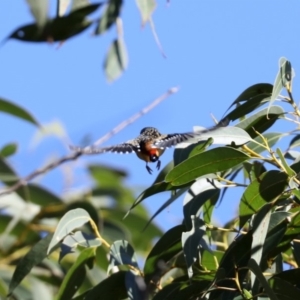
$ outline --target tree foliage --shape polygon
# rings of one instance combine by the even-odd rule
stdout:
[[[2,145],[0,152],[0,180],[4,186],[0,192],[1,213],[0,224],[0,296],[16,299],[56,299],[173,299],[278,299],[300,299],[299,273],[300,251],[299,241],[300,231],[299,152],[293,149],[300,145],[297,129],[300,112],[292,93],[293,70],[290,62],[282,57],[279,62],[279,69],[274,84],[260,83],[250,86],[233,101],[223,119],[232,123],[228,126],[203,134],[200,138],[174,150],[174,159],[160,173],[154,183],[136,198],[133,190],[124,183],[127,174],[120,170],[101,165],[90,165],[86,167],[95,184],[89,190],[80,192],[71,199],[54,194],[40,185],[31,183],[31,179],[39,173],[35,172],[24,179],[9,165],[9,160],[16,150],[16,144]],[[9,37],[31,42],[64,41],[94,24],[96,34],[100,34],[117,23],[123,1],[112,0],[107,3],[89,4],[85,1],[74,1],[68,15],[65,10],[70,1],[58,1],[57,18],[47,19],[47,1],[28,1],[35,19],[35,23],[23,26],[13,32]],[[153,218],[181,195],[184,195],[183,222],[164,233],[152,222]],[[216,227],[212,222],[214,210],[220,201],[229,202],[228,189],[236,189],[235,197],[239,199],[238,215],[223,227]],[[120,35],[113,43],[105,65],[107,71],[110,59],[114,56],[113,68],[108,73],[112,80],[118,76],[125,65]],[[0,99],[0,111],[40,127],[38,120],[24,109],[5,99]],[[165,191],[170,195],[153,217],[149,216],[142,202]],[[156,2],[138,0],[137,4],[141,12],[143,22],[149,21]],[[289,132],[273,132],[272,127],[279,121],[295,124],[295,129]],[[69,160],[81,157],[76,152],[74,156],[65,157],[43,169],[44,173]],[[90,21],[85,18],[105,4],[105,8],[97,21]],[[283,137],[289,141],[289,146],[283,150],[277,144]],[[18,198],[18,206],[6,208]],[[21,217],[20,210],[28,212],[25,218]],[[286,92],[286,96],[281,95],[282,90]]]

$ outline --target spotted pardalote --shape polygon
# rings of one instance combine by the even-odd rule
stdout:
[[[92,146],[83,148],[77,147],[72,147],[72,149],[78,152],[85,154],[98,154],[107,152],[124,153],[134,153],[142,160],[146,161],[146,167],[147,171],[151,174],[152,170],[148,165],[149,162],[157,162],[156,166],[159,171],[161,165],[160,156],[164,153],[165,149],[183,142],[201,135],[201,134],[215,130],[221,126],[227,126],[222,122],[212,128],[200,131],[183,133],[161,134],[156,128],[152,127],[146,127],[142,129],[139,136],[134,139],[128,141],[123,143],[112,146],[103,147],[101,148]]]

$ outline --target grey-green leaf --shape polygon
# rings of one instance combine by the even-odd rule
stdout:
[[[48,0],[27,0],[28,3],[30,7],[32,13],[36,21],[36,23],[39,28],[43,28],[47,22],[48,18],[48,7],[49,5]]]
[[[49,254],[52,248],[56,246],[59,242],[74,230],[82,226],[86,223],[91,219],[90,215],[83,209],[79,208],[68,211],[59,222],[57,226],[52,239],[49,245],[47,252],[47,254]]]
[[[117,38],[119,39],[114,40],[110,47],[105,60],[104,64],[104,68],[107,80],[111,82],[115,80],[120,77],[123,72],[127,67],[128,63],[128,59],[126,47],[124,42],[122,38]]]

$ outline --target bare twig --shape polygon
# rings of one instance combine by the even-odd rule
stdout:
[[[178,92],[179,88],[175,87],[170,89],[165,93],[158,98],[154,100],[151,104],[143,109],[139,112],[133,115],[133,116],[126,120],[122,122],[102,137],[93,144],[93,145],[98,146],[106,141],[129,125],[131,124],[141,117],[146,114],[160,103],[171,95]]]
[[[178,86],[170,89],[165,93],[156,99],[149,105],[128,119],[122,122],[94,143],[94,145],[99,145],[106,141],[129,125],[134,122],[142,116],[146,114],[155,107],[170,96],[179,90]],[[75,152],[63,157],[51,163],[40,169],[35,170],[35,171],[21,179],[17,182],[11,186],[1,191],[0,192],[0,196],[9,194],[15,191],[19,188],[26,185],[33,179],[38,176],[47,172],[57,167],[66,162],[75,160],[83,154],[79,152]]]

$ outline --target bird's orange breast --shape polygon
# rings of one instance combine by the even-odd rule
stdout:
[[[164,150],[165,149],[157,148],[153,148],[153,144],[149,142],[147,143],[146,143],[141,147],[141,151],[140,152],[136,152],[137,156],[142,160],[149,162],[153,161],[151,158],[151,157],[156,156],[157,158],[161,156],[163,154]]]

